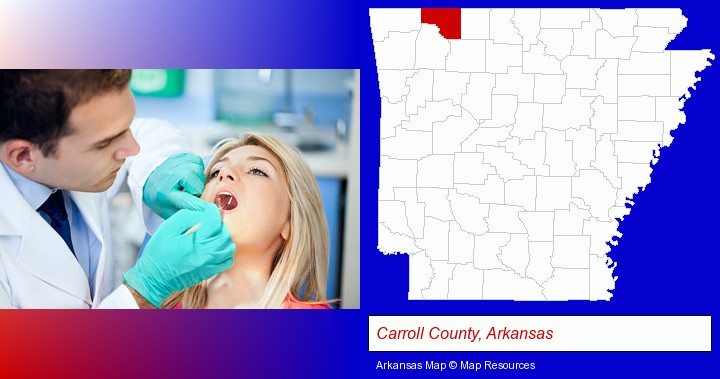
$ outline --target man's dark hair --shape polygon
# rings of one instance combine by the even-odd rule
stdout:
[[[132,70],[0,70],[0,143],[13,139],[24,139],[36,144],[46,157],[54,154],[59,138],[73,133],[67,121],[74,108],[98,96],[114,91],[121,91],[129,82]]]

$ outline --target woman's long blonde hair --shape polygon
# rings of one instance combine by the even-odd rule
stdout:
[[[244,146],[256,146],[265,148],[277,157],[287,180],[290,205],[290,234],[274,257],[271,274],[264,293],[259,303],[259,308],[280,308],[288,295],[305,302],[325,302],[328,265],[328,252],[329,240],[328,229],[319,188],[313,173],[298,151],[275,137],[256,133],[245,133],[241,138],[221,141],[214,149],[215,153],[205,172],[210,170],[217,161],[233,149]],[[208,280],[184,290],[173,294],[163,303],[162,308],[174,308],[180,301],[183,308],[204,308],[207,303]]]

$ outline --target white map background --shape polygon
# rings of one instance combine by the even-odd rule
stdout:
[[[694,74],[710,65],[711,51],[666,51],[667,44],[688,25],[679,9],[462,9],[461,40],[446,40],[435,25],[420,23],[420,9],[370,9],[370,14],[382,103],[378,239],[380,252],[410,254],[409,299],[609,300],[615,287],[614,263],[608,255],[620,222],[630,211],[633,196],[650,183],[651,165],[657,162],[660,148],[673,142],[670,132],[686,121],[682,108],[699,78]]]

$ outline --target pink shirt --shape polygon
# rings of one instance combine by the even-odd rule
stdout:
[[[332,309],[328,304],[322,303],[305,303],[300,301],[296,299],[290,295],[288,295],[285,300],[282,304],[282,309]]]

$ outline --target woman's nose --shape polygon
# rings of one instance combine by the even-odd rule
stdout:
[[[235,179],[232,174],[228,171],[224,170],[221,170],[219,174],[219,179],[217,179],[221,182],[224,180],[234,181]]]

